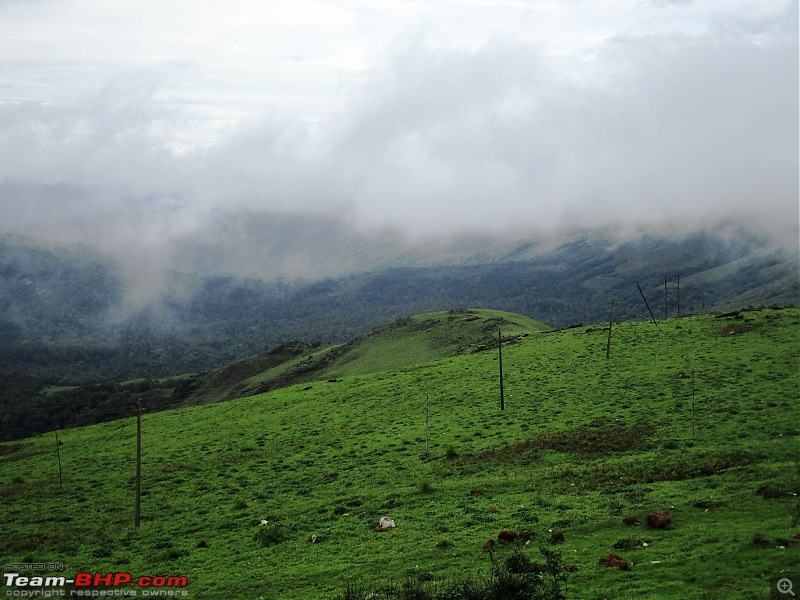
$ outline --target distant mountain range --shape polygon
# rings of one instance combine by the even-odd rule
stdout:
[[[66,377],[112,379],[165,376],[207,370],[266,351],[290,339],[315,344],[347,341],[405,316],[439,310],[482,307],[528,315],[554,328],[608,320],[609,303],[614,297],[616,320],[651,318],[635,284],[639,284],[657,319],[665,315],[665,275],[679,275],[681,313],[734,309],[751,304],[797,304],[800,294],[797,253],[772,246],[768,239],[741,231],[722,233],[706,231],[680,237],[647,235],[622,241],[605,231],[583,232],[560,240],[486,235],[422,241],[417,245],[395,234],[348,236],[333,222],[285,218],[281,220],[221,223],[217,237],[200,244],[195,237],[173,247],[163,268],[139,266],[88,246],[59,244],[17,235],[0,235],[0,370]],[[678,290],[669,287],[667,313],[677,315]]]

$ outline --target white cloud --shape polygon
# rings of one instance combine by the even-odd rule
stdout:
[[[368,227],[396,226],[424,232],[469,228],[538,227],[642,220],[701,223],[721,216],[763,220],[765,227],[797,227],[798,137],[798,45],[797,2],[726,2],[553,1],[305,2],[238,2],[224,5],[196,2],[153,3],[7,2],[0,4],[0,209],[6,229],[33,233],[49,231],[48,221],[88,238],[107,233],[124,239],[164,239],[192,231],[221,211],[252,210],[345,215],[352,221]]]

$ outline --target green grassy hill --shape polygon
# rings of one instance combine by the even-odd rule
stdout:
[[[484,349],[496,343],[498,334],[505,339],[513,339],[550,329],[545,325],[529,317],[500,311],[481,309],[459,309],[418,315],[397,320],[385,327],[346,343],[322,348],[314,348],[298,342],[285,344],[259,356],[239,361],[209,373],[193,376],[191,383],[182,388],[187,395],[185,402],[191,404],[232,399],[298,383],[394,370],[455,355]]]
[[[763,310],[722,318],[707,315],[659,322],[626,322],[613,327],[610,357],[606,358],[607,328],[602,325],[535,334],[525,322],[504,332],[505,411],[499,411],[497,348],[436,354],[431,315],[413,320],[420,339],[393,339],[391,327],[374,335],[350,361],[331,359],[324,378],[224,403],[143,415],[142,525],[133,528],[136,422],[130,419],[59,432],[63,482],[60,486],[54,434],[0,445],[0,552],[7,562],[65,563],[68,577],[79,571],[126,571],[139,576],[186,576],[190,599],[329,598],[342,592],[345,581],[399,582],[409,573],[437,579],[490,572],[490,554],[481,547],[502,530],[533,530],[530,557],[557,531],[565,540],[553,546],[569,566],[569,597],[584,600],[642,598],[769,598],[773,576],[800,570],[800,553],[793,537],[800,532],[800,398],[800,309]],[[644,519],[651,510],[668,511],[673,521],[667,529],[649,528]],[[597,564],[612,551],[630,563],[628,572]],[[382,533],[372,531],[384,514],[396,518],[397,527]],[[430,451],[425,453],[425,396],[430,400]],[[511,550],[501,546],[491,557],[501,561]],[[386,370],[393,355],[405,366]],[[626,516],[636,517],[638,524],[625,525]]]

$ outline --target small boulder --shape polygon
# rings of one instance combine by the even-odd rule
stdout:
[[[630,566],[628,562],[623,559],[618,555],[611,553],[606,557],[599,558],[598,564],[603,566],[610,567],[615,567],[625,571],[630,570]]]
[[[662,529],[666,528],[672,521],[671,516],[665,511],[651,511],[647,516],[646,520],[648,525],[653,528]]]
[[[515,531],[503,530],[498,535],[498,541],[501,543],[509,542],[510,543],[515,541],[518,539],[518,535]]]

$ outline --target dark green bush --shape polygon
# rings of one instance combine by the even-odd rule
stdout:
[[[449,581],[435,580],[429,573],[409,572],[402,584],[367,585],[362,583],[347,582],[343,593],[336,600],[362,600],[367,597],[378,598],[382,600],[563,600],[567,597],[561,586],[566,580],[566,573],[558,552],[542,547],[540,551],[546,560],[542,563],[534,562],[526,555],[522,546],[517,546],[501,565],[493,567],[489,576],[485,578],[468,577]]]
[[[253,537],[254,541],[258,542],[264,547],[270,547],[281,543],[289,539],[289,534],[281,525],[276,523],[263,526],[259,526],[258,530]]]

